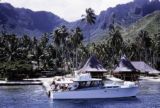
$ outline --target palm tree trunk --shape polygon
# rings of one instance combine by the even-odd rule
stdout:
[[[78,68],[77,61],[77,47],[76,50],[76,70]]]
[[[89,56],[91,56],[91,48],[90,47],[91,47],[90,43],[91,31],[90,33],[91,27],[91,25],[89,25],[89,35],[88,40],[89,44],[88,42],[89,45]]]

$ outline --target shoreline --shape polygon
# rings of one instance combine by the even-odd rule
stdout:
[[[25,79],[21,81],[8,81],[0,80],[0,86],[11,86],[24,85],[40,85],[49,84],[56,78],[61,78],[56,76],[55,77],[43,78],[33,78]]]
[[[0,81],[0,86],[9,86],[22,85],[42,85],[42,82],[40,81]]]
[[[9,82],[5,81],[0,81],[0,86],[17,86],[26,85],[24,86],[31,85],[42,85],[40,86],[44,87],[45,91],[48,96],[50,95],[51,87],[52,86],[50,86],[53,80],[60,78],[62,78],[62,76],[53,76],[55,77],[45,78],[38,78],[24,79],[24,81],[13,81]],[[141,76],[140,76],[139,80],[140,78],[139,83],[147,82],[146,83],[152,82],[155,83],[153,82],[157,83],[158,82],[159,84],[160,80],[160,76],[155,77]]]
[[[5,86],[20,85],[42,85],[46,87],[44,88],[48,88],[48,87],[52,82],[54,80],[58,78],[62,78],[62,76],[53,76],[55,77],[43,78],[35,78],[25,79],[22,81],[2,81],[1,79],[0,84],[0,86]],[[140,78],[139,82],[160,82],[160,76],[153,77],[145,76],[140,76]]]
[[[140,76],[140,82],[144,81],[149,82],[160,82],[160,76],[153,77],[145,76]]]

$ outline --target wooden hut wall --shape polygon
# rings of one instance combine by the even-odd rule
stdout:
[[[91,72],[91,77],[94,78],[103,78],[104,74],[103,76],[103,72]]]
[[[129,72],[123,72],[119,73],[114,73],[113,75],[116,77],[126,81],[137,81],[139,78],[139,73],[137,72],[131,72],[133,73]]]

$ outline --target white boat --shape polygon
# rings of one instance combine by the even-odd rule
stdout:
[[[65,78],[54,82],[54,83],[52,86],[52,90],[50,90],[49,95],[50,93],[50,98],[55,99],[90,99],[107,98],[114,98],[131,97],[136,96],[136,95],[139,91],[139,87],[133,82],[125,82],[122,84],[118,84],[114,82],[115,83],[106,84],[108,83],[103,84],[103,82],[101,79],[91,78],[90,74],[88,73],[82,74],[72,79],[65,79]]]

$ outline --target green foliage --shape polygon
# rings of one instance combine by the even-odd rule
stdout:
[[[146,16],[130,26],[122,31],[122,34],[125,41],[129,39],[131,42],[135,42],[136,41],[135,39],[140,31],[142,30],[147,31],[150,35],[151,38],[153,38],[155,33],[157,33],[158,30],[157,29],[159,28],[159,24],[157,23],[159,23],[160,15],[160,11],[156,11]]]
[[[23,75],[23,79],[24,78],[31,74],[32,70],[32,65],[27,63],[24,61],[11,61],[9,62],[1,62],[0,65],[0,69],[1,77],[5,77],[12,80],[15,79],[16,79],[20,80],[22,77]]]
[[[0,63],[0,67],[1,69],[5,68],[6,71],[11,70],[20,70],[25,71],[23,70],[30,71],[32,70],[32,65],[27,63],[24,62],[26,61],[13,61],[11,62],[2,62]]]
[[[160,54],[160,30],[157,30],[157,24],[159,24],[160,13],[156,11],[153,15],[149,15],[145,17],[141,20],[132,26],[128,28],[126,32],[123,31],[116,26],[115,19],[116,15],[113,14],[113,20],[108,31],[106,35],[110,38],[105,39],[101,42],[97,43],[91,43],[87,45],[83,45],[83,35],[82,31],[78,26],[76,29],[72,30],[69,29],[64,25],[54,30],[53,33],[47,33],[43,35],[40,39],[32,38],[26,35],[19,37],[14,34],[9,34],[3,33],[0,36],[0,72],[2,77],[6,76],[10,76],[11,78],[16,77],[21,77],[17,74],[21,74],[32,77],[36,76],[37,72],[40,77],[40,71],[44,70],[56,70],[56,74],[63,75],[61,74],[72,72],[76,68],[81,67],[91,54],[95,54],[106,68],[112,69],[116,66],[118,61],[124,53],[130,60],[135,61],[144,61],[148,63],[157,68],[160,68],[160,60],[159,62]],[[86,18],[90,17],[94,19],[87,19],[89,24],[94,24],[95,17],[93,10],[88,9],[86,12]],[[32,62],[37,67],[34,71],[32,67]]]
[[[94,24],[95,24],[96,16],[93,9],[92,8],[88,8],[87,10],[86,8],[86,15],[81,15],[85,18],[82,18],[82,21],[84,21],[84,20],[91,25]]]

